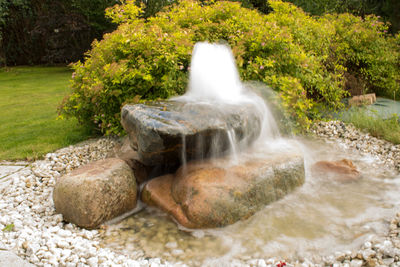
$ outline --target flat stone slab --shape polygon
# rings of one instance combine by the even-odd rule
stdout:
[[[225,103],[214,104],[173,101],[166,101],[162,102],[150,102],[145,104],[125,105],[122,109],[122,116],[121,121],[130,138],[131,145],[138,153],[139,160],[146,166],[169,165],[179,165],[187,160],[209,158],[215,156],[219,156],[230,149],[232,143],[246,147],[260,135],[262,123],[262,115],[260,110],[252,103],[229,104]]]
[[[0,165],[0,179],[4,177],[8,176],[23,169],[26,166],[20,166],[4,165]]]
[[[4,161],[0,162],[0,196],[3,192],[12,182],[15,176],[21,174],[19,173],[24,171],[23,170],[27,168],[28,164],[27,162],[11,162]]]
[[[20,170],[29,165],[29,163],[24,161],[19,161],[15,162],[11,161],[0,161],[0,178],[14,173]]]
[[[36,266],[24,260],[12,252],[8,251],[0,250],[0,266],[9,267],[34,267]]]

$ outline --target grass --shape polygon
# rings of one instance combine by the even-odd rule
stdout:
[[[400,144],[400,117],[394,114],[394,115],[388,118],[384,118],[380,115],[364,108],[354,108],[344,116],[343,116],[342,120],[346,122],[351,123],[356,127],[368,131],[371,135],[376,137],[382,139],[386,140],[395,144]]]
[[[68,92],[68,86],[71,75],[71,70],[66,67],[14,67],[0,69],[0,160],[18,160],[22,159],[33,160],[39,158],[43,155],[56,149],[70,145],[89,138],[90,136],[90,131],[79,125],[75,119],[67,120],[57,120],[57,107]]]

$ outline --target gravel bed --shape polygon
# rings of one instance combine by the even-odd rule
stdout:
[[[101,138],[96,140],[92,140],[73,146],[68,147],[46,155],[44,159],[35,162],[16,173],[7,177],[7,181],[0,181],[0,230],[14,224],[12,231],[0,231],[0,250],[11,250],[21,257],[38,266],[168,266],[168,263],[163,263],[161,259],[142,259],[140,252],[129,255],[121,255],[114,251],[100,247],[99,230],[85,230],[63,221],[62,215],[55,213],[52,197],[52,192],[57,178],[66,172],[92,161],[102,159],[113,153],[113,149],[118,145],[119,141],[111,138]]]
[[[359,150],[363,154],[367,155],[368,154],[374,156],[376,160],[381,162],[388,168],[393,169],[393,168],[400,172],[400,145],[395,145],[389,142],[374,137],[369,134],[357,129],[351,124],[346,124],[340,121],[330,121],[328,122],[319,122],[314,125],[312,132],[318,136],[336,142],[341,145],[344,145],[346,148]]]
[[[120,145],[120,140],[109,138],[100,138],[65,148],[46,155],[44,159],[33,163],[0,182],[0,229],[4,229],[12,223],[15,227],[10,231],[0,231],[0,250],[11,250],[21,257],[38,266],[185,266],[181,262],[170,263],[158,258],[146,258],[141,250],[125,255],[101,246],[101,230],[85,230],[63,221],[62,215],[55,214],[52,198],[52,191],[56,181],[62,174],[87,163],[113,155],[114,149]],[[286,266],[400,266],[400,212],[388,224],[388,232],[386,236],[371,236],[359,250],[338,252],[331,256],[321,258],[317,262],[306,259],[295,262],[286,262]],[[371,154],[388,167],[400,171],[400,146],[377,139],[356,129],[352,126],[340,122],[335,121],[317,123],[312,131],[318,136],[331,141],[345,144],[348,148],[360,150],[362,153]],[[226,266],[278,266],[281,259],[243,259],[227,261]]]

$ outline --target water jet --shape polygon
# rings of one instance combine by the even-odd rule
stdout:
[[[169,172],[154,178],[145,185],[140,197],[148,206],[156,206],[168,213],[183,226],[190,228],[209,228],[225,226],[249,217],[266,205],[283,197],[304,183],[304,163],[300,151],[292,145],[290,151],[282,151],[283,145],[274,151],[267,145],[279,138],[279,131],[264,100],[246,87],[240,80],[231,50],[225,45],[202,42],[195,45],[193,52],[188,90],[184,95],[167,101],[123,106],[122,112],[122,122],[130,137],[132,147],[137,147],[140,162],[148,166],[162,165],[164,170]],[[253,145],[268,151],[269,155],[255,153],[251,156],[243,154]]]

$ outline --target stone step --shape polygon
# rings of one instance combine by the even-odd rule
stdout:
[[[0,266],[9,267],[32,267],[36,266],[24,260],[18,256],[14,253],[9,251],[4,250],[0,250]]]

